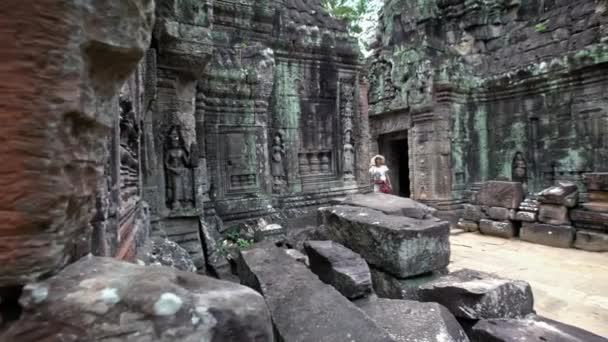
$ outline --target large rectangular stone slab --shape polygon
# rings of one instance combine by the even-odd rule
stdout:
[[[567,207],[562,205],[546,204],[541,204],[540,209],[538,215],[538,220],[541,222],[554,225],[569,225],[570,223],[569,215]]]
[[[436,303],[423,303],[415,301],[384,299],[374,297],[357,301],[356,304],[379,325],[387,331],[399,342],[468,342],[469,339],[456,319],[446,308]]]
[[[340,244],[333,241],[306,241],[304,246],[309,259],[310,269],[324,282],[331,285],[349,299],[353,299],[365,296],[372,292],[372,281],[369,266],[361,256]]]
[[[603,172],[599,173],[587,173],[583,175],[583,182],[586,186],[588,191],[608,191],[608,172]]]
[[[428,302],[436,302],[446,307],[458,318],[475,320],[493,318],[521,318],[533,312],[533,296],[530,285],[526,282],[501,278],[485,273],[467,269],[462,269],[420,286],[420,292],[421,300]]]
[[[372,280],[374,292],[381,298],[396,299],[420,300],[419,287],[424,284],[428,283],[439,278],[447,273],[447,269],[440,271],[433,272],[413,277],[403,278],[398,278],[390,274],[374,268],[372,266],[371,270]]]
[[[608,213],[597,212],[580,209],[570,210],[570,218],[573,224],[577,228],[598,230],[608,232]]]
[[[594,231],[586,230],[580,230],[576,232],[576,237],[574,247],[578,249],[594,252],[608,252],[608,234]]]
[[[357,194],[349,196],[342,203],[342,205],[361,207],[377,210],[389,215],[403,216],[420,219],[429,218],[435,214],[437,210],[433,208],[411,199],[393,195],[381,193],[372,193],[370,194]]]
[[[449,223],[436,218],[420,220],[411,218],[387,215],[379,211],[366,208],[343,206],[319,208],[319,222],[324,225],[326,232],[331,239],[344,245],[362,256],[370,265],[401,278],[409,277],[443,269],[448,265],[450,255],[449,232]]]
[[[305,266],[287,255],[284,250],[271,246],[241,251],[237,266],[241,283],[253,288],[263,295],[271,314],[278,340],[282,341],[317,342],[353,341],[362,342],[390,342],[395,341],[379,326],[345,297],[331,286],[324,283]]]
[[[479,225],[479,229],[482,234],[487,235],[499,237],[509,239],[515,237],[517,234],[517,230],[513,223],[509,221],[497,221],[482,219]]]
[[[483,183],[478,195],[478,203],[485,206],[500,207],[511,209],[517,209],[523,200],[524,198],[524,192],[522,184],[517,182],[495,181],[490,181]]]
[[[472,329],[471,337],[474,341],[493,342],[530,342],[535,341],[558,342],[607,342],[608,340],[592,333],[573,326],[568,325],[539,316],[535,315],[531,315],[520,319],[500,319],[480,320]]]
[[[573,244],[576,232],[574,228],[570,226],[565,226],[536,223],[527,223],[527,222],[522,225],[520,232],[520,240],[554,247],[567,248],[571,248]]]

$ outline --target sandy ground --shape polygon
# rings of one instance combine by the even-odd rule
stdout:
[[[540,315],[585,329],[608,338],[608,253],[593,253],[572,249],[562,249],[527,243],[516,240],[506,240],[473,233],[465,233],[451,236],[452,252],[450,271],[466,268],[493,273],[508,278],[526,280],[531,284],[535,299],[535,309]]]

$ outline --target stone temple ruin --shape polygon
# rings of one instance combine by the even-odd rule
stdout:
[[[331,15],[321,0],[131,0],[127,1],[5,0],[0,13],[1,60],[0,113],[5,119],[0,126],[0,183],[0,342],[61,341],[300,341],[304,342],[443,341],[505,342],[524,341],[608,342],[607,338],[536,313],[533,288],[528,282],[470,269],[451,270],[451,234],[458,230],[554,247],[608,253],[608,2],[604,0],[384,0],[370,57],[363,58],[346,22]],[[385,155],[394,194],[373,193],[368,169],[371,156]]]

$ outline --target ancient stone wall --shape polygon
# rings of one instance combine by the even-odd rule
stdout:
[[[216,230],[221,230],[218,219],[233,221],[275,214],[281,210],[326,203],[330,198],[366,189],[369,184],[358,165],[360,158],[368,160],[367,113],[360,110],[360,68],[356,42],[349,37],[345,25],[330,17],[317,1],[212,1],[162,0],[157,2],[157,19],[152,44],[145,61],[145,112],[140,113],[143,123],[141,170],[143,198],[149,203],[153,234],[167,236],[187,249],[193,256],[198,267],[202,268],[209,257],[204,234],[201,241],[201,218]]]
[[[502,178],[524,181],[530,191],[537,191],[558,179],[580,180],[581,173],[607,169],[606,133],[608,129],[607,68],[608,6],[606,1],[585,0],[577,1],[490,1],[438,0],[421,2],[387,1],[382,16],[374,56],[370,59],[371,85],[369,96],[372,139],[377,141],[382,135],[398,131],[408,131],[411,191],[414,198],[428,201],[442,209],[457,209],[465,196],[465,190],[484,180]]]
[[[2,117],[0,153],[3,157],[0,173],[0,286],[20,285],[57,271],[69,262],[91,251],[92,220],[95,207],[95,195],[109,154],[107,137],[117,122],[119,115],[117,95],[122,84],[131,74],[149,45],[154,16],[154,2],[150,0],[119,2],[83,2],[44,0],[34,3],[9,0],[3,2],[0,17],[0,39],[3,43],[0,73],[4,81],[0,88],[0,113]]]

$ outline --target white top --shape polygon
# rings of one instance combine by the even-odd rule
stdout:
[[[370,175],[373,181],[386,181],[387,179],[386,175],[389,170],[387,166],[383,165],[379,167],[377,166],[371,166],[369,170]]]

